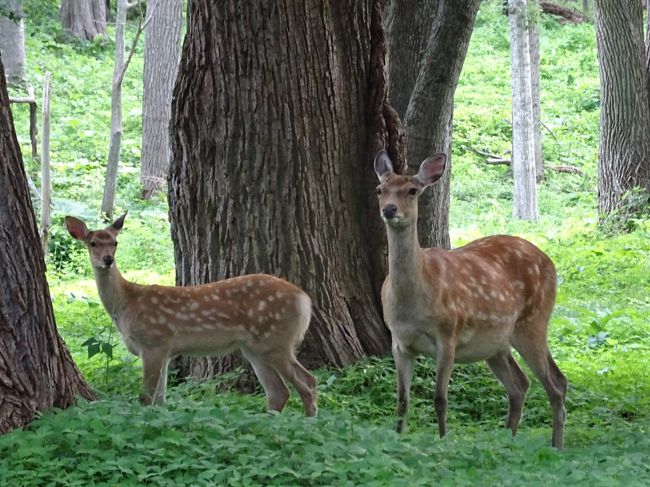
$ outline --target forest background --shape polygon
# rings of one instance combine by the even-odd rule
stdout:
[[[58,329],[87,380],[101,394],[102,400],[45,414],[26,429],[0,437],[0,484],[67,485],[132,481],[156,485],[269,483],[306,485],[331,484],[429,484],[435,480],[449,485],[580,482],[596,485],[640,485],[650,481],[650,371],[647,365],[650,358],[650,223],[646,214],[630,220],[626,229],[598,227],[596,183],[599,132],[599,87],[594,24],[563,24],[546,15],[540,17],[542,101],[545,163],[578,167],[579,175],[548,171],[539,189],[540,221],[533,223],[512,220],[512,179],[508,167],[488,165],[482,153],[508,156],[512,141],[508,25],[499,2],[485,2],[480,9],[454,101],[453,154],[450,217],[451,244],[457,246],[484,235],[507,232],[531,239],[555,260],[560,281],[557,305],[551,322],[550,343],[556,360],[570,380],[565,453],[559,454],[547,446],[550,412],[542,387],[533,380],[519,435],[513,441],[500,427],[506,411],[505,393],[482,363],[456,367],[450,390],[449,436],[440,442],[435,435],[432,394],[433,368],[430,359],[418,359],[408,434],[399,437],[392,432],[395,397],[394,368],[391,358],[372,358],[343,369],[319,369],[319,418],[303,419],[297,399],[284,414],[272,417],[263,412],[263,396],[238,393],[233,387],[238,370],[210,382],[185,381],[171,388],[169,404],[163,408],[142,408],[136,401],[140,386],[140,362],[127,353],[99,301],[85,251],[68,236],[61,221],[66,214],[76,214],[98,227],[110,122],[110,90],[115,46],[109,37],[87,42],[64,42],[55,2],[26,2],[27,83],[38,88],[46,70],[53,72],[51,153],[53,190],[53,223],[47,258],[48,278]],[[126,277],[142,283],[173,284],[175,270],[165,193],[142,201],[139,177],[142,101],[142,46],[138,45],[124,82],[124,119],[116,211],[130,210],[117,258]],[[15,106],[12,111],[28,174],[39,185],[39,164],[30,158],[28,109]],[[135,31],[135,21],[128,22],[127,46]],[[12,88],[11,95],[25,94]]]

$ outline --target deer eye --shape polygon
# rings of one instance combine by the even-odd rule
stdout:
[[[376,194],[380,195],[381,193],[382,192],[380,187],[377,187],[376,190]]]
[[[411,195],[416,195],[417,193],[417,188],[413,187],[408,190],[408,194]]]
[[[96,247],[96,243],[94,242],[90,242],[90,246],[92,247]]]
[[[118,244],[117,240],[114,244],[114,245],[116,248]]]

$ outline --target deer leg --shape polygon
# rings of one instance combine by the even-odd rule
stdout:
[[[506,423],[506,427],[511,429],[513,436],[515,435],[521,418],[523,406],[526,395],[530,382],[515,360],[510,351],[498,354],[487,360],[487,364],[497,378],[503,385],[507,391],[508,399],[508,413]]]
[[[278,373],[271,367],[255,356],[250,352],[242,351],[247,360],[250,362],[259,381],[264,389],[267,399],[267,408],[270,410],[281,412],[289,399],[290,392],[286,385]]]
[[[446,433],[446,418],[448,399],[448,388],[453,368],[454,358],[454,347],[449,344],[441,344],[436,357],[436,382],[434,404],[438,421],[439,431],[439,437],[444,437]]]
[[[522,333],[513,336],[513,344],[541,382],[548,396],[553,415],[553,423],[552,446],[561,451],[564,447],[564,426],[566,417],[565,400],[568,382],[553,360],[544,336],[541,346],[533,340]]]
[[[306,403],[304,397],[303,399],[306,416],[316,416],[317,412],[317,382],[315,377],[305,368],[300,363],[296,358],[292,356],[291,363],[295,373],[299,380],[308,386],[310,393],[307,397],[308,401]]]
[[[167,351],[158,350],[150,350],[142,353],[141,357],[143,368],[143,394],[140,399],[142,404],[146,405],[157,404],[164,404],[166,393],[167,370],[169,359]]]
[[[406,425],[406,417],[409,409],[410,393],[415,357],[410,353],[400,349],[394,342],[392,349],[397,375],[397,390],[398,400],[396,412],[397,419],[396,431],[401,434],[404,430]]]
[[[263,360],[277,371],[281,376],[295,387],[303,402],[305,414],[307,416],[315,416],[317,412],[316,401],[316,379],[298,363],[292,352],[279,355],[263,357]]]

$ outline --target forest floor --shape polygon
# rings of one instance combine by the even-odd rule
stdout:
[[[140,361],[127,353],[99,302],[86,253],[64,230],[63,217],[70,213],[98,225],[110,123],[110,89],[115,43],[106,39],[89,42],[64,43],[55,1],[25,0],[28,83],[40,91],[45,70],[53,73],[51,150],[54,210],[48,262],[48,278],[58,328],[84,375],[101,395],[102,400],[44,414],[27,428],[0,437],[0,485],[432,485],[650,485],[650,221],[647,215],[634,219],[622,234],[613,222],[608,232],[597,228],[597,166],[599,111],[598,71],[593,24],[563,25],[549,17],[541,16],[542,102],[545,162],[549,165],[572,165],[581,170],[580,175],[548,171],[539,189],[540,221],[534,224],[512,220],[512,180],[508,167],[487,165],[481,152],[508,157],[511,135],[508,20],[500,13],[500,2],[483,2],[455,99],[453,143],[452,195],[450,221],[453,245],[458,246],[480,236],[499,233],[515,234],[531,240],[551,256],[559,271],[558,301],[550,325],[550,349],[570,382],[567,401],[566,451],[550,449],[550,407],[541,386],[533,377],[519,434],[514,439],[502,428],[507,408],[504,391],[483,363],[456,367],[449,393],[448,437],[437,439],[433,399],[433,361],[421,357],[416,365],[408,430],[402,437],[394,434],[395,379],[392,358],[373,358],[340,370],[319,369],[319,417],[304,419],[296,393],[282,415],[266,414],[263,394],[240,394],[231,388],[235,373],[209,382],[186,382],[171,386],[165,407],[145,408],[136,403],[140,387]],[[130,210],[118,253],[119,266],[128,278],[143,283],[174,283],[174,266],[165,194],[141,201],[139,183],[139,152],[141,133],[142,49],[139,45],[124,82],[124,126],[116,211]],[[38,185],[39,163],[30,158],[27,107],[12,107],[28,174]],[[129,26],[127,46],[135,29]]]

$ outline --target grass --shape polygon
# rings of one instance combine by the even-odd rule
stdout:
[[[559,277],[558,301],[550,324],[550,344],[557,361],[570,380],[565,453],[550,449],[550,410],[540,383],[533,380],[519,434],[514,440],[501,428],[507,408],[504,391],[483,363],[457,366],[450,387],[449,436],[437,439],[432,398],[435,378],[432,361],[421,357],[416,364],[408,431],[400,437],[392,432],[395,397],[394,366],[390,358],[372,358],[340,370],[318,369],[320,414],[316,419],[304,419],[295,392],[283,415],[268,415],[261,392],[244,396],[230,387],[237,372],[206,382],[187,382],[171,386],[167,406],[147,409],[138,404],[140,361],[127,353],[100,304],[85,253],[64,231],[61,218],[68,213],[84,217],[91,226],[104,224],[98,214],[108,142],[113,42],[63,43],[54,1],[26,0],[28,82],[39,89],[45,70],[53,71],[52,157],[54,189],[54,225],[48,257],[48,277],[58,327],[82,372],[103,398],[99,401],[45,414],[24,429],[0,437],[0,485],[433,485],[647,485],[650,481],[650,322],[650,221],[640,219],[629,233],[610,235],[597,230],[596,198],[599,101],[595,37],[592,25],[561,25],[546,16],[541,18],[542,104],[545,160],[550,164],[573,164],[584,172],[578,175],[549,172],[539,188],[540,221],[535,224],[512,221],[512,182],[507,167],[486,165],[473,149],[504,155],[510,148],[510,96],[507,23],[498,2],[483,2],[455,99],[451,221],[452,240],[456,246],[487,234],[508,233],[531,239],[555,260]],[[125,80],[123,146],[118,184],[118,211],[128,209],[127,230],[121,239],[119,260],[128,278],[145,283],[174,283],[174,269],[165,196],[143,203],[138,188],[142,54],[140,46]],[[24,154],[30,154],[27,109],[14,107],[14,119]],[[28,173],[38,184],[38,163],[25,156]]]

